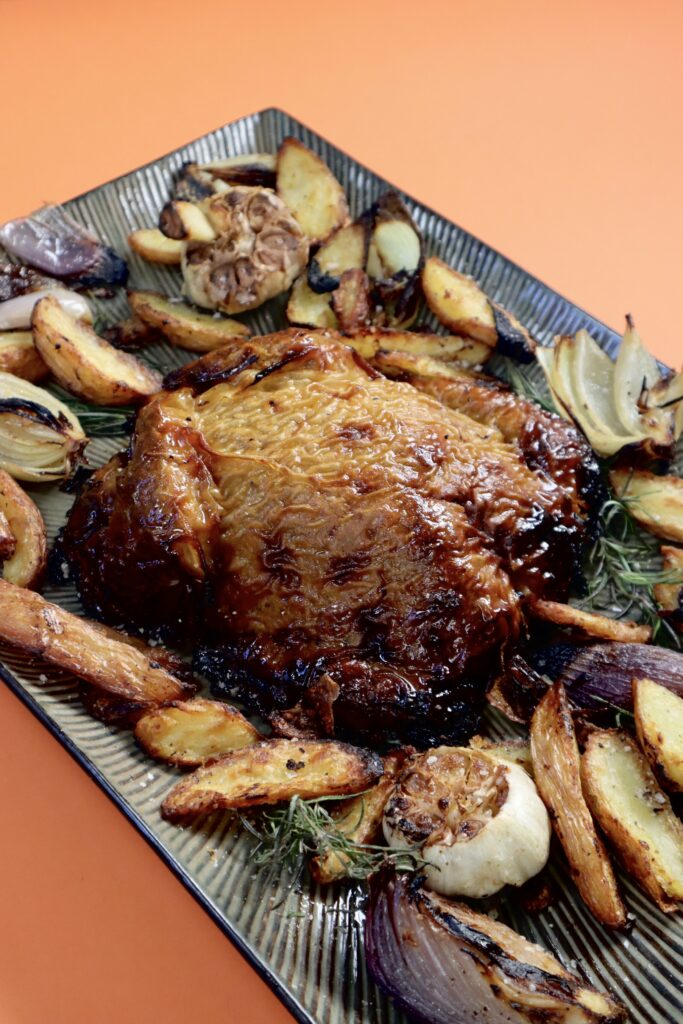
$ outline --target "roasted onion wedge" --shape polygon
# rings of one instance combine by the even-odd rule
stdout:
[[[8,473],[0,469],[0,512],[6,521],[14,541],[14,549],[4,562],[2,569],[3,578],[16,586],[34,589],[40,584],[45,570],[47,558],[47,546],[45,525],[41,514],[36,505]]]
[[[34,382],[41,380],[49,374],[49,369],[35,348],[31,331],[2,331],[0,335],[0,372],[10,373],[29,381]]]
[[[0,371],[0,467],[16,479],[35,482],[53,481],[68,477],[77,464],[88,441],[77,418],[65,404],[48,392],[23,379]]]
[[[176,785],[164,800],[161,813],[169,820],[178,821],[220,809],[241,808],[286,801],[295,796],[309,798],[354,793],[369,788],[382,774],[382,760],[372,752],[335,741],[298,740],[278,739],[250,746],[226,755],[199,769]]]
[[[195,767],[217,757],[259,742],[263,737],[238,710],[222,702],[196,698],[189,701],[178,702],[146,712],[137,722],[135,729],[135,738],[144,750],[151,756],[166,763],[186,767]]]
[[[313,242],[323,242],[338,228],[348,221],[348,207],[345,194],[342,187],[323,160],[297,139],[288,136],[281,144],[277,157],[277,193],[296,218],[306,236]]]
[[[119,405],[140,402],[161,389],[162,378],[159,373],[129,354],[116,349],[100,337],[87,325],[80,323],[64,310],[57,300],[49,296],[39,301],[34,310],[32,320],[34,342],[42,358],[62,385],[77,396],[98,405]]]
[[[134,291],[128,293],[128,301],[135,314],[144,322],[164,335],[171,343],[192,351],[204,352],[219,348],[236,339],[243,339],[249,337],[250,331],[246,325],[232,319],[215,317],[209,314],[198,312],[185,304],[172,302],[160,294],[149,291]]]
[[[615,469],[610,472],[610,481],[617,497],[627,501],[630,514],[639,524],[650,532],[666,540],[683,543],[683,478],[671,475],[660,476],[646,470]]]
[[[634,679],[633,688],[635,725],[639,743],[664,789],[678,793],[683,793],[683,698],[650,679]]]
[[[180,265],[185,245],[182,241],[169,238],[157,228],[144,228],[132,232],[128,237],[129,246],[134,252],[150,262],[168,265]]]
[[[661,790],[645,757],[628,734],[618,730],[595,730],[589,736],[580,764],[585,795],[592,812],[626,870],[631,874],[664,912],[672,912],[678,909],[678,902],[683,900],[683,825],[673,812],[669,799]]]
[[[652,636],[652,627],[624,619],[614,619],[597,613],[585,611],[570,605],[553,601],[537,600],[529,606],[530,613],[537,618],[565,628],[575,630],[588,637],[617,642],[648,643]]]
[[[113,630],[106,631],[50,602],[33,592],[0,579],[0,638],[22,650],[70,672],[77,677],[110,693],[141,704],[153,705],[182,698],[192,693],[192,686],[174,677],[156,661],[153,647],[142,649],[123,640],[114,639]]]
[[[582,898],[597,920],[610,927],[625,927],[627,916],[608,854],[597,832],[582,792],[580,758],[574,727],[564,687],[557,682],[540,701],[531,721],[530,741],[534,775],[539,792],[549,811],[555,831],[565,852],[573,879]]]
[[[370,878],[370,897],[365,930],[365,943],[368,968],[374,980],[413,1019],[427,1024],[470,1024],[474,1021],[484,1021],[488,1024],[540,1024],[541,1020],[561,1024],[614,1024],[626,1018],[626,1011],[613,998],[586,985],[580,978],[569,973],[553,956],[498,921],[425,890],[411,877],[384,871]]]

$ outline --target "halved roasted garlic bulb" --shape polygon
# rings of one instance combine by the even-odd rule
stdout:
[[[65,404],[47,391],[11,374],[0,372],[0,467],[16,479],[37,482],[57,480],[68,477],[79,460],[88,440],[78,419]]]
[[[391,847],[417,846],[426,864],[424,871],[429,888],[448,896],[460,895],[475,898],[489,896],[508,884],[519,886],[541,870],[548,859],[551,830],[548,815],[532,780],[523,768],[479,750],[444,746],[431,749],[415,757],[397,785],[396,792],[386,806],[383,825],[385,837]]]

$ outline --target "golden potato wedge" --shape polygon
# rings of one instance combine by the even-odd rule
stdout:
[[[339,287],[331,293],[331,305],[339,323],[340,329],[352,331],[368,323],[370,316],[370,305],[369,282],[366,273],[359,269],[351,269],[343,272],[340,279]]]
[[[297,139],[289,137],[282,142],[277,157],[277,178],[276,191],[295,217],[305,234],[314,242],[323,242],[338,228],[348,221],[348,205],[343,189],[323,160]]]
[[[34,344],[31,331],[1,331],[0,336],[0,371],[13,374],[26,380],[34,382],[45,378],[49,373],[49,369],[39,354]]]
[[[159,332],[136,315],[133,315],[102,330],[100,336],[116,348],[131,349],[138,349],[152,343],[161,341],[162,337]]]
[[[7,518],[4,513],[0,510],[0,561],[4,562],[12,557],[16,549],[17,543],[16,539],[11,529]],[[4,470],[0,472],[4,474]]]
[[[200,206],[194,203],[182,200],[171,200],[165,204],[161,211],[159,219],[159,229],[167,238],[179,241],[189,241],[210,242],[216,239],[217,235],[208,218]]]
[[[595,730],[588,738],[585,751],[581,759],[581,772],[585,795],[592,813],[613,847],[625,870],[634,877],[663,912],[675,912],[683,898],[683,824],[673,812],[669,799],[661,790],[647,761],[634,740],[625,732],[618,730]]]
[[[167,265],[180,265],[184,247],[184,242],[166,237],[158,228],[146,228],[133,231],[128,237],[130,248],[149,262]]]
[[[337,229],[329,239],[317,252],[311,260],[308,270],[308,284],[315,293],[331,292],[339,286],[341,275],[348,270],[362,270],[365,266],[367,243],[367,227],[361,220]]]
[[[659,476],[646,470],[615,469],[610,472],[610,481],[616,496],[628,502],[628,510],[632,517],[646,530],[666,540],[683,543],[683,479],[670,475]]]
[[[640,624],[628,619],[614,619],[597,613],[585,611],[570,605],[548,600],[538,600],[529,605],[529,611],[534,617],[559,626],[576,630],[588,637],[602,639],[615,642],[634,643],[648,643],[652,636],[652,628],[648,625]]]
[[[133,291],[128,293],[128,300],[132,310],[142,321],[160,332],[173,344],[192,351],[205,352],[221,347],[236,339],[244,339],[250,337],[250,329],[244,324],[234,319],[217,318],[210,314],[202,313],[183,303],[176,303],[157,293],[149,291]]]
[[[2,571],[3,578],[16,586],[34,589],[40,584],[45,570],[47,559],[47,546],[45,525],[40,511],[30,498],[8,473],[0,468],[0,512],[8,525],[11,534],[14,540],[14,547],[11,554],[6,555]]]
[[[384,808],[394,789],[396,782],[413,752],[411,748],[401,748],[383,757],[384,774],[376,784],[366,792],[339,803],[331,813],[336,827],[345,838],[358,845],[375,843],[381,835]],[[348,858],[342,853],[329,849],[311,859],[310,869],[315,880],[321,884],[328,884],[347,876]]]
[[[468,366],[478,365],[486,361],[491,355],[491,349],[482,343],[452,335],[444,336],[423,332],[373,328],[346,332],[346,341],[365,358],[372,362],[380,353],[387,354],[403,353],[414,359],[425,357],[434,360],[427,365],[407,364],[402,367],[408,371],[440,374],[444,372],[442,364],[451,362]]]
[[[117,696],[143,704],[152,705],[183,698],[191,694],[193,688],[172,675],[158,663],[154,648],[146,648],[146,653],[125,640],[112,639],[112,634],[48,601],[34,592],[0,580],[0,638],[22,650],[70,672],[79,678]]]
[[[32,319],[34,341],[39,352],[58,381],[72,393],[95,404],[116,405],[140,402],[161,389],[162,383],[161,375],[128,353],[116,349],[97,335],[90,327],[77,321],[54,299],[48,296],[40,301],[34,309]]]
[[[291,324],[334,329],[338,329],[339,323],[336,315],[331,306],[331,293],[322,294],[314,292],[309,285],[305,272],[295,281],[290,294],[286,311],[287,318]]]
[[[653,589],[655,599],[660,609],[664,614],[680,632],[683,632],[683,549],[663,544],[660,548],[663,564],[663,570],[670,578],[670,582],[656,584]]]
[[[523,739],[504,739],[494,740],[476,735],[469,740],[469,746],[487,753],[496,758],[516,764],[524,768],[529,775],[533,776],[533,767],[529,742]]]
[[[636,731],[640,745],[664,789],[678,793],[683,792],[683,698],[664,686],[650,679],[634,679],[633,688],[634,712]]]
[[[582,790],[580,757],[574,728],[565,690],[561,683],[555,683],[541,700],[533,714],[530,729],[530,747],[535,780],[539,792],[548,810],[556,833],[565,852],[572,876],[582,899],[599,922],[613,928],[625,927],[627,920],[627,912],[620,895],[612,866],[605,847],[596,830]]]
[[[199,769],[176,785],[163,802],[162,815],[169,820],[176,821],[217,810],[279,803],[297,796],[305,799],[359,792],[369,787],[382,776],[382,760],[372,752],[331,740],[300,740],[276,739],[235,751]]]
[[[264,738],[238,710],[219,701],[196,698],[190,701],[178,702],[146,712],[138,721],[135,728],[135,738],[147,754],[165,763],[187,767],[195,767],[219,756],[257,743]]]

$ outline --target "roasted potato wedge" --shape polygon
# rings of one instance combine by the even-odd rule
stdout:
[[[535,780],[539,792],[550,814],[554,829],[565,852],[572,876],[582,899],[599,922],[613,928],[625,927],[627,920],[627,912],[620,895],[612,866],[604,845],[597,832],[582,791],[580,757],[573,723],[564,687],[556,682],[539,703],[533,715],[530,728],[530,747]]]
[[[645,529],[663,539],[683,543],[683,479],[670,475],[659,476],[645,470],[614,469],[610,473],[610,481],[617,497],[628,502],[628,510],[633,518]]]
[[[128,349],[132,350],[141,348],[149,344],[162,340],[161,333],[134,314],[133,315],[102,330],[100,336],[116,348]]]
[[[0,561],[4,562],[12,557],[16,549],[17,543],[16,539],[11,529],[7,518],[4,513],[0,510]],[[4,471],[0,471],[5,475]]]
[[[54,375],[62,385],[74,394],[95,404],[118,405],[140,402],[161,389],[162,376],[129,354],[116,349],[97,335],[90,327],[77,321],[54,298],[46,297],[35,306],[32,319],[34,341],[39,352]]]
[[[161,805],[163,817],[175,821],[221,809],[242,808],[285,801],[295,796],[310,798],[360,792],[367,788],[380,778],[383,772],[381,759],[372,752],[335,741],[298,740],[278,739],[237,750],[199,769],[175,786]]]
[[[470,278],[456,271],[436,257],[429,257],[425,262],[422,272],[422,287],[427,305],[441,323],[454,333],[483,343],[505,355],[516,359],[521,362],[531,362],[537,345],[528,332],[514,316],[489,300],[477,283]]]
[[[552,601],[538,600],[529,605],[529,611],[537,618],[559,626],[576,630],[588,637],[602,639],[615,642],[648,643],[652,636],[652,627],[625,619],[614,619],[597,613],[585,611],[570,605]]]
[[[366,792],[339,803],[331,813],[337,829],[349,840],[358,845],[375,843],[381,835],[384,808],[394,789],[397,780],[411,756],[412,749],[402,748],[383,757],[384,774],[376,784]],[[329,884],[346,876],[348,860],[343,853],[328,849],[312,859],[310,866],[313,877],[319,884]]]
[[[219,701],[196,698],[189,701],[178,702],[148,711],[138,721],[135,728],[135,738],[147,754],[165,763],[187,767],[195,767],[219,756],[257,743],[264,738],[238,710]]]
[[[47,546],[45,525],[40,511],[30,498],[8,473],[0,469],[0,513],[7,524],[14,543],[12,551],[4,556],[5,560],[2,569],[3,578],[16,586],[34,589],[40,584],[45,570],[47,558]]]
[[[592,812],[627,872],[631,874],[664,913],[678,910],[678,902],[683,900],[683,825],[673,812],[668,797],[662,792],[645,757],[628,734],[618,730],[595,730],[588,738],[585,751],[581,759],[581,772],[585,795]]]
[[[352,269],[342,272],[339,286],[331,295],[331,304],[338,321],[340,329],[346,331],[353,331],[368,323],[370,318],[370,300],[369,283],[367,275],[362,269]]]
[[[185,243],[181,241],[169,238],[157,228],[146,228],[133,231],[128,237],[129,246],[136,253],[150,262],[168,265],[180,265]]]
[[[49,374],[49,369],[39,354],[34,344],[31,331],[2,331],[0,335],[0,371],[13,374],[26,380],[33,382],[43,379]]]
[[[146,648],[146,653],[125,640],[112,639],[112,634],[48,601],[34,592],[0,580],[0,638],[22,650],[70,672],[82,680],[127,700],[150,705],[181,699],[189,695],[193,688],[172,675],[157,662],[154,648]]]
[[[294,283],[289,298],[286,311],[287,318],[291,324],[334,329],[339,329],[339,323],[336,315],[331,305],[331,293],[316,293],[310,288],[306,274],[302,274]]]
[[[250,186],[275,188],[277,160],[275,154],[263,153],[249,153],[220,159],[207,163],[199,165],[199,170],[209,174],[216,181],[236,185],[240,184]]]
[[[677,441],[683,432],[683,372],[661,379],[646,392],[645,399],[645,407],[660,409],[668,408],[674,410],[674,436]]]
[[[330,292],[339,287],[341,274],[349,270],[363,270],[366,262],[367,236],[367,226],[360,220],[349,225],[339,228],[317,252],[310,262],[308,270],[308,284],[313,291],[320,294]]]
[[[0,372],[0,466],[16,479],[37,482],[46,482],[67,478],[81,459],[88,440],[78,419],[65,404],[44,389],[11,374]]]
[[[314,242],[323,242],[337,229],[348,221],[348,205],[343,189],[323,160],[297,139],[290,137],[283,141],[277,154],[277,193],[293,214],[307,237]]]
[[[181,200],[171,200],[165,204],[161,211],[159,219],[159,229],[166,237],[179,241],[192,241],[207,242],[214,241],[216,237],[216,232],[201,207],[195,203]]]
[[[662,613],[662,617],[667,618],[679,632],[683,632],[683,549],[663,544],[660,548],[663,564],[663,570],[670,578],[670,582],[663,582],[654,586],[653,591],[655,599]]]
[[[633,698],[636,731],[640,745],[659,779],[663,788],[671,792],[683,793],[683,698],[653,680],[641,678],[633,681]]]
[[[346,341],[366,359],[372,361],[380,354],[404,353],[414,359],[428,357],[431,361],[423,366],[410,362],[404,364],[403,369],[410,372],[444,373],[443,364],[451,362],[472,366],[478,365],[486,361],[491,355],[491,349],[480,342],[473,342],[455,335],[445,336],[420,332],[373,328],[346,332]]]
[[[250,336],[250,330],[245,324],[233,319],[215,317],[211,314],[201,313],[182,303],[176,303],[157,293],[148,291],[133,291],[128,294],[128,301],[135,314],[145,323],[157,330],[167,338],[171,343],[192,351],[204,352],[219,348],[236,339],[243,339]]]
[[[524,768],[533,777],[533,767],[529,742],[523,739],[504,739],[494,740],[477,735],[470,739],[469,746],[489,754],[494,757],[516,764]]]

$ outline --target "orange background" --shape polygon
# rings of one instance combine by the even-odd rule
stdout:
[[[404,189],[486,240],[615,328],[629,310],[655,353],[680,367],[679,312],[683,210],[682,65],[683,5],[677,2],[498,0],[347,1],[203,3],[114,0],[102,2],[0,0],[3,87],[0,221],[27,212],[45,200],[61,200],[139,165],[233,118],[269,105],[281,106]],[[0,686],[0,758],[3,798],[0,852],[0,1024],[169,1024],[280,1021],[291,1019],[216,928],[123,818],[11,694]]]

